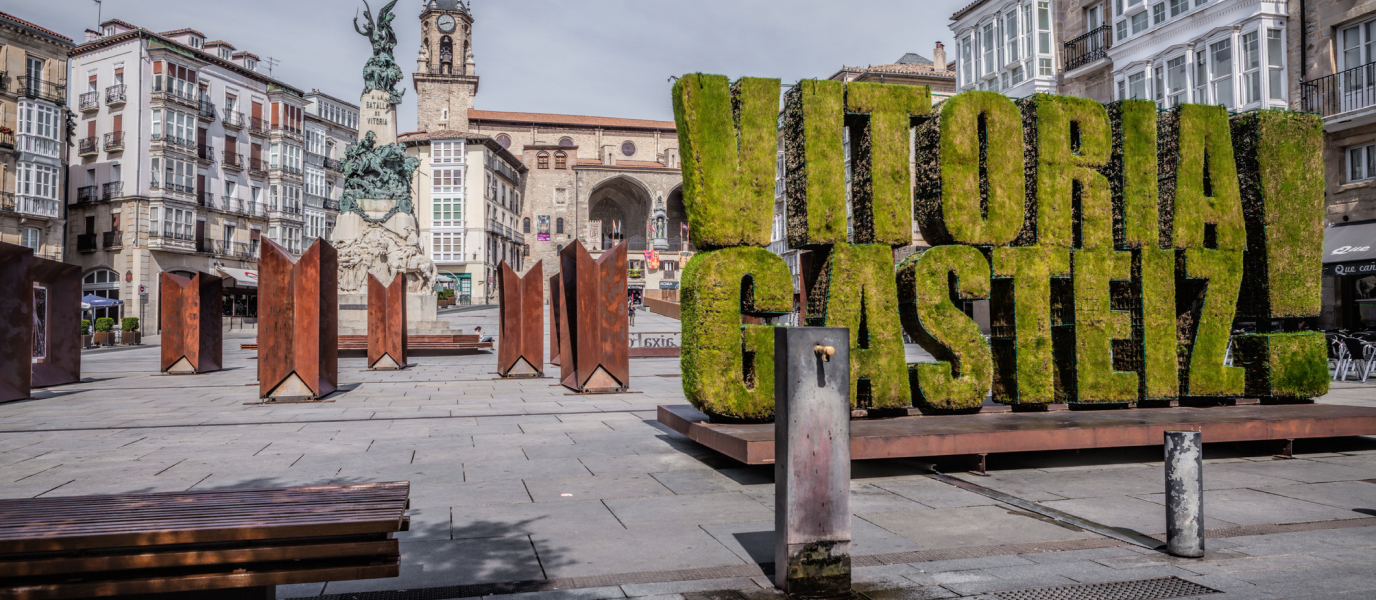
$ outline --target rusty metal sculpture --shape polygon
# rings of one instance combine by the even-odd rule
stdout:
[[[322,238],[318,240],[296,261],[285,248],[267,239],[263,240],[259,288],[260,306],[258,372],[261,399],[275,401],[318,400],[335,391],[338,385],[338,263],[336,250]]]
[[[32,371],[31,387],[44,387],[78,382],[81,378],[80,332],[82,284],[80,266],[42,258],[33,257],[30,269],[33,286]]]
[[[0,339],[5,341],[0,347],[0,402],[24,399],[30,396],[33,370],[28,366],[32,363],[33,295],[24,293],[0,294]],[[23,246],[0,242],[0,288],[8,290],[29,290],[33,284],[31,266],[34,259],[32,250]]]
[[[551,321],[550,330],[550,364],[562,366],[561,355],[562,341],[564,337],[563,325],[567,322],[567,318],[563,311],[561,276],[557,273],[549,277],[549,301]]]
[[[629,384],[629,331],[627,297],[627,245],[624,241],[594,260],[580,242],[572,244],[560,253],[561,265],[560,271],[564,318],[560,325],[561,384],[579,393],[606,393],[627,391]]]
[[[217,371],[223,369],[223,331],[222,327],[223,283],[221,278],[205,273],[198,273],[188,278],[165,271],[160,275],[159,292],[161,300],[160,320],[161,342],[161,372],[171,374],[195,374]]]
[[[385,285],[373,275],[368,274],[368,306],[367,359],[370,370],[401,370],[407,367],[407,342],[406,281],[404,274],[398,273],[389,285]]]
[[[543,377],[543,343],[544,339],[543,300],[543,276],[542,261],[536,263],[522,278],[503,260],[498,269],[498,282],[500,311],[498,357],[498,374],[502,377]]]

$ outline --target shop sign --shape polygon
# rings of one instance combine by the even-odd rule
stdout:
[[[1376,260],[1342,263],[1335,263],[1325,264],[1323,269],[1324,275],[1331,276],[1368,275],[1376,274]]]
[[[659,289],[670,289],[675,290],[679,289],[679,281],[659,281]]]

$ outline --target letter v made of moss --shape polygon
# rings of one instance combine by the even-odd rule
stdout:
[[[830,244],[847,242],[847,224],[845,176],[843,83],[835,81],[802,80],[784,95],[783,127],[784,143],[786,211],[789,246],[796,248],[808,248]]]
[[[936,107],[936,115],[917,127],[914,214],[926,242],[933,245],[964,244],[979,246],[1001,246],[1011,242],[1023,226],[1025,189],[1022,123],[1017,106],[1004,95],[987,91],[969,91],[949,98]]]
[[[851,130],[852,162],[853,166],[851,203],[853,208],[854,238],[857,244],[883,243],[894,247],[912,243],[912,206],[911,171],[909,159],[909,133],[914,117],[930,115],[931,109],[930,89],[926,86],[853,82],[845,86],[846,124]]]
[[[777,145],[777,118],[780,83],[777,79],[742,78],[733,85],[721,75],[688,74],[679,79],[673,87],[673,104],[682,157],[683,199],[694,244],[702,249],[742,246],[766,246],[770,241]]]
[[[1025,135],[1026,192],[1024,225],[1014,245],[1023,246],[1039,245],[1066,248],[1112,248],[1113,208],[1109,181],[1101,171],[1110,161],[1112,145],[1111,129],[1104,105],[1089,99],[1045,94],[1036,94],[1019,102]]]
[[[742,316],[773,317],[792,311],[792,278],[787,265],[781,257],[762,248],[738,247],[702,252],[689,261],[683,273],[681,302],[683,349],[681,364],[684,393],[692,405],[712,417],[752,421],[766,421],[773,417],[774,406],[773,327],[765,325],[742,325]]]
[[[908,365],[914,404],[920,408],[944,411],[977,409],[990,389],[993,378],[993,365],[989,346],[975,322],[953,303],[952,276],[954,276],[954,296],[962,300],[987,299],[990,292],[990,264],[978,248],[962,245],[944,245],[909,255],[899,266],[896,274],[900,312],[904,328],[913,339],[940,362]]]
[[[815,285],[825,286],[825,295],[810,295],[810,301],[821,300],[821,306],[810,307],[809,313],[822,316],[822,325],[828,327],[847,327],[850,332],[850,363],[852,406],[879,409],[908,407],[912,404],[898,308],[898,296],[893,271],[892,249],[884,244],[856,245],[839,243],[832,245],[822,268],[824,274]],[[869,390],[869,406],[862,406],[861,380],[866,380]]]

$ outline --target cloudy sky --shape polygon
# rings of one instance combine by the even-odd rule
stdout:
[[[475,19],[474,54],[481,81],[476,106],[482,109],[672,120],[668,77],[694,71],[740,76],[778,77],[786,82],[830,76],[843,65],[889,64],[908,51],[930,58],[936,40],[950,44],[949,15],[968,0],[471,0]],[[371,52],[367,41],[353,31],[350,22],[362,0],[103,0],[102,13],[157,32],[189,27],[245,50],[280,61],[272,74],[293,86],[356,101],[361,91],[360,68]],[[92,0],[0,0],[0,9],[82,41],[84,30],[97,24],[97,4]],[[399,0],[394,23],[399,40],[396,57],[408,76],[399,122],[402,130],[415,129],[415,101],[409,78],[418,52],[420,0]],[[384,0],[369,0],[376,12]]]

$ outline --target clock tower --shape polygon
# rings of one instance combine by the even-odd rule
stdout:
[[[421,15],[422,41],[413,78],[418,100],[417,126],[420,131],[468,131],[468,112],[473,106],[479,80],[476,74],[471,45],[471,28],[473,21],[469,8],[460,0],[426,0]]]

